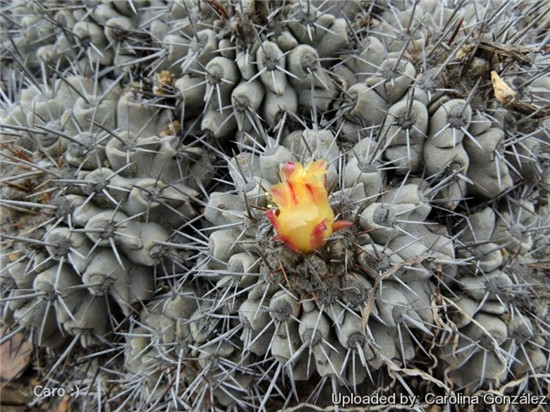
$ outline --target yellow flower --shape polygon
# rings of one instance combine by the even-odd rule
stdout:
[[[281,175],[282,182],[272,187],[270,193],[272,201],[277,205],[277,210],[270,209],[266,214],[278,234],[275,239],[284,241],[288,247],[297,252],[308,253],[324,245],[327,238],[335,231],[352,226],[352,222],[344,221],[334,222],[334,213],[329,204],[325,181],[326,168],[327,164],[326,160],[319,160],[311,163],[305,168],[299,163],[289,162],[283,167]]]

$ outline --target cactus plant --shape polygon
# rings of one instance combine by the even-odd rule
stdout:
[[[547,395],[549,364],[548,211],[549,172],[547,17],[544,1],[336,1],[168,0],[57,2],[12,1],[2,7],[1,60],[2,246],[1,321],[11,328],[2,341],[21,330],[29,330],[46,363],[43,384],[68,388],[77,379],[82,387],[79,407],[112,409],[263,410],[331,405],[331,394],[416,394],[421,404],[428,393],[476,395],[486,393]],[[61,362],[72,366],[59,372]]]

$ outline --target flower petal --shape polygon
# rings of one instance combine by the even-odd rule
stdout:
[[[270,193],[272,201],[277,204],[280,209],[284,209],[285,208],[290,207],[296,203],[296,202],[293,196],[293,192],[287,187],[289,185],[285,182],[272,186]]]
[[[332,233],[326,233],[328,228],[327,224],[329,219],[325,219],[314,227],[311,234],[309,245],[309,251],[314,250],[324,245],[326,236],[327,238]]]
[[[332,231],[334,232],[351,227],[352,225],[353,227],[353,222],[345,220],[337,220],[339,221],[335,221],[332,226]]]
[[[280,228],[280,226],[277,217],[277,212],[279,211],[275,212],[272,208],[265,213],[265,215],[270,222],[274,227],[275,231],[279,232]]]
[[[288,181],[296,169],[297,167],[302,170],[302,166],[299,162],[298,164],[290,161],[285,164],[285,165],[282,169],[281,173],[283,181]]]

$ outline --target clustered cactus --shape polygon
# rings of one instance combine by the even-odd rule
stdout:
[[[547,395],[550,382],[550,289],[548,285],[550,156],[548,16],[544,1],[404,1],[102,0],[69,3],[50,0],[43,2],[15,1],[2,5],[1,132],[3,245],[0,305],[3,323],[12,328],[3,341],[22,330],[28,331],[48,361],[44,385],[80,385],[79,407],[112,409],[265,410],[308,404],[331,405],[330,393],[386,393],[427,394],[484,393]],[[293,228],[307,227],[313,238],[298,236]],[[291,176],[295,169],[302,175],[299,189]],[[321,212],[305,225],[316,206]],[[55,368],[65,362],[65,376]]]

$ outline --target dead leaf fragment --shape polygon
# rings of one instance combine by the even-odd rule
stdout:
[[[32,353],[32,343],[27,339],[23,333],[17,333],[1,345],[0,346],[0,378],[5,381],[9,381],[14,379],[30,364]],[[6,327],[0,327],[0,337],[8,332]]]
[[[68,412],[70,409],[70,398],[67,396],[65,396],[59,403],[57,412]]]
[[[491,79],[496,99],[503,105],[507,105],[512,102],[515,98],[516,92],[509,86],[503,81],[496,71],[491,71]]]
[[[506,107],[508,110],[520,113],[536,119],[547,118],[550,114],[550,109],[538,107],[530,103],[518,100],[515,99],[516,92],[502,80],[500,76],[495,71],[491,71],[491,78],[495,95],[495,96],[499,103]]]

